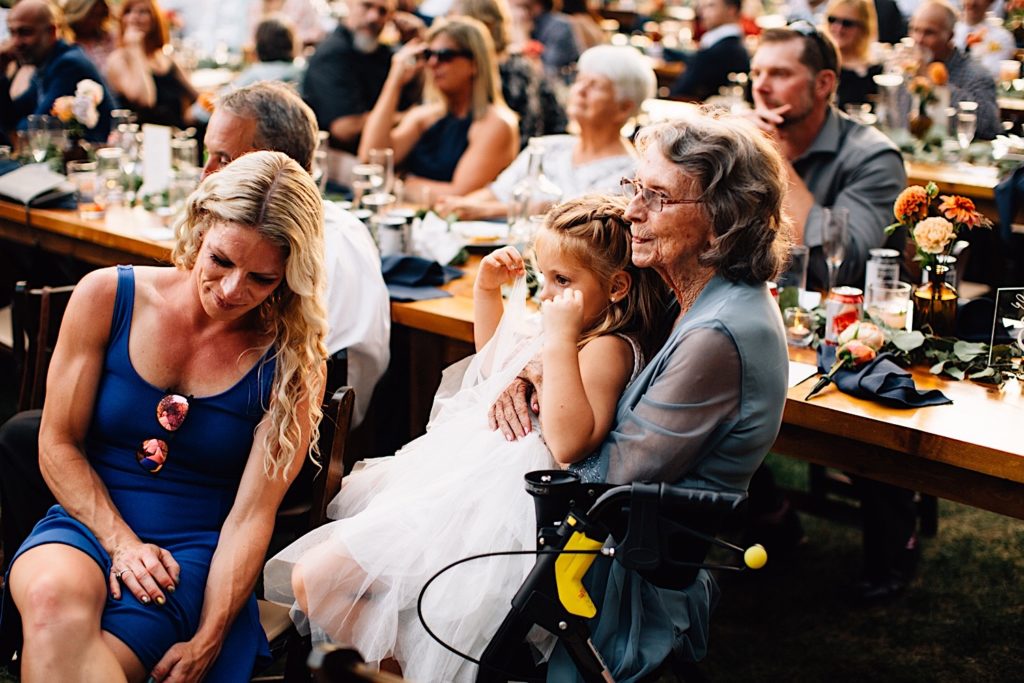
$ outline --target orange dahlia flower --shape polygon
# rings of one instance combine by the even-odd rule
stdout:
[[[929,198],[925,188],[917,185],[908,187],[900,193],[894,205],[894,215],[897,221],[903,224],[908,224],[927,218]]]
[[[958,224],[973,228],[988,224],[988,219],[978,212],[972,200],[965,197],[953,195],[942,195],[939,210],[946,218]]]

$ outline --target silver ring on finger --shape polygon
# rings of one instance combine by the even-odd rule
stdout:
[[[117,573],[117,575],[118,579],[123,581],[123,575],[127,573],[129,573],[129,569],[124,569]]]

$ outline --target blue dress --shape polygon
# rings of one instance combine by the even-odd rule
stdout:
[[[469,144],[468,135],[472,120],[472,116],[460,118],[452,114],[447,114],[424,132],[406,158],[406,169],[410,174],[435,181],[450,182],[458,163]]]
[[[156,420],[156,406],[168,389],[151,385],[138,375],[130,361],[128,347],[135,292],[134,271],[127,265],[118,269],[118,283],[110,338],[85,448],[86,454],[124,520],[142,541],[168,549],[181,567],[179,584],[163,606],[141,604],[127,589],[120,600],[107,599],[100,626],[129,646],[149,672],[173,644],[191,639],[198,627],[207,576],[223,523],[232,506],[253,441],[255,428],[264,415],[276,363],[270,351],[234,387],[214,396],[190,399],[189,413],[177,432],[167,433]],[[259,619],[255,597],[251,597],[232,624],[218,659],[205,681],[249,681],[257,658],[269,658],[269,649]],[[111,558],[91,531],[56,504],[36,526],[12,561],[32,547],[55,542],[75,547],[94,559],[105,579],[111,571]],[[165,440],[170,448],[165,466],[153,475],[136,462],[136,449],[143,440],[154,436]]]

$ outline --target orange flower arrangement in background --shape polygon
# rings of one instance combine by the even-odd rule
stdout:
[[[942,62],[936,61],[928,64],[926,70],[929,79],[937,86],[943,86],[947,84],[949,78],[948,71],[945,64]]]
[[[934,265],[939,255],[948,254],[961,231],[980,227],[991,228],[991,221],[977,210],[972,200],[958,195],[943,195],[937,209],[933,212],[931,208],[932,201],[938,196],[938,188],[934,182],[929,182],[926,187],[910,186],[901,192],[894,205],[894,216],[897,222],[885,228],[888,235],[900,226],[907,227],[908,236],[914,243],[917,254],[916,259],[924,266]]]

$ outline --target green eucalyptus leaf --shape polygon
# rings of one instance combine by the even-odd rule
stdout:
[[[945,369],[945,374],[946,374],[958,380],[963,380],[966,376],[963,370],[954,366],[950,366]]]
[[[925,343],[925,336],[919,331],[913,331],[911,332],[898,332],[892,335],[892,344],[897,348],[905,352],[909,352],[919,348]]]
[[[988,351],[988,346],[983,343],[974,343],[962,341],[956,341],[953,346],[953,353],[962,361],[968,362],[981,355],[987,355]]]
[[[968,374],[968,377],[973,380],[976,380],[982,378],[995,376],[996,372],[992,367],[987,367],[979,371]]]
[[[941,374],[947,361],[942,361],[930,367],[930,372],[933,374]]]

